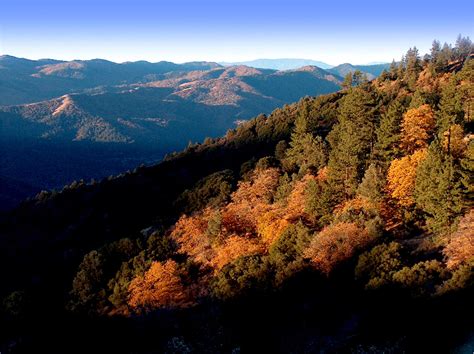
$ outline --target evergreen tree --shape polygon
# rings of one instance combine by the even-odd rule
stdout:
[[[427,103],[425,99],[421,90],[417,89],[414,93],[412,97],[410,102],[409,109],[416,108],[418,108],[423,105]]]
[[[474,51],[474,47],[472,42],[469,37],[464,37],[463,38],[461,34],[459,34],[456,41],[454,50],[456,59],[461,60],[462,60],[468,56],[468,55]]]
[[[381,172],[381,169],[372,163],[367,170],[366,170],[362,181],[358,188],[358,193],[362,196],[366,198],[370,201],[374,203],[380,202],[383,197],[383,189],[386,183]]]
[[[397,79],[398,75],[397,74],[397,65],[395,61],[396,60],[392,60],[392,63],[390,64],[389,71],[390,79],[394,80]]]
[[[339,190],[339,197],[349,199],[355,192],[362,175],[367,162],[372,153],[376,138],[375,130],[377,121],[377,117],[375,113],[373,99],[370,93],[360,88],[354,88],[343,98],[339,111],[339,121],[328,136],[329,141],[332,149],[329,158],[328,168],[329,167],[328,177],[335,190]]]
[[[395,158],[399,157],[400,153],[399,145],[400,139],[401,125],[403,114],[405,109],[399,100],[395,100],[388,108],[387,112],[383,114],[379,125],[376,130],[377,140],[375,146],[375,150],[377,158],[386,164],[391,162]]]
[[[352,73],[350,72],[345,75],[344,80],[341,86],[344,89],[348,89],[352,87],[353,83],[352,79],[353,77]]]
[[[305,117],[299,116],[296,121],[294,130],[291,136],[290,147],[286,152],[286,155],[283,164],[287,170],[291,170],[298,168],[300,173],[303,174],[310,170],[318,171],[325,164],[326,160],[325,144],[320,136],[315,137],[307,130],[307,121]]]
[[[430,146],[426,159],[422,161],[417,170],[416,180],[415,184],[414,197],[417,207],[425,212],[429,229],[437,233],[445,231],[454,222],[457,217],[461,216],[464,209],[460,179],[459,168],[455,163],[452,157],[445,154],[437,142],[433,142]]]
[[[416,47],[409,49],[406,55],[406,70],[405,79],[410,89],[413,90],[415,89],[418,75],[422,68],[418,50]]]
[[[457,78],[453,77],[443,89],[441,93],[441,97],[439,105],[439,109],[436,115],[436,127],[440,139],[449,127],[455,124],[463,124],[464,117],[463,102],[459,90],[457,90]]]
[[[331,186],[327,181],[321,180],[312,180],[308,183],[306,192],[308,196],[305,206],[305,211],[309,216],[310,220],[321,227],[329,223],[332,218],[332,211],[335,205],[335,199],[334,192]]]

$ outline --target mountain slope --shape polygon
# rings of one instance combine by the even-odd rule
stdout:
[[[6,323],[0,345],[19,351],[48,348],[50,352],[64,352],[74,343],[74,349],[81,352],[91,347],[126,352],[231,352],[243,350],[268,352],[451,352],[471,338],[473,282],[472,205],[473,147],[470,105],[452,104],[472,101],[474,62],[467,59],[473,47],[470,41],[469,52],[456,48],[447,62],[435,67],[411,54],[410,65],[380,79],[316,98],[309,97],[243,123],[222,137],[191,146],[159,163],[95,183],[74,182],[59,192],[45,192],[0,217],[0,274],[4,284],[0,290],[5,305],[0,319]],[[239,67],[235,71],[253,77],[254,71]],[[54,111],[71,106],[68,100],[58,103]]]

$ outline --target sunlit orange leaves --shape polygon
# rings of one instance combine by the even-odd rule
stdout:
[[[129,286],[129,306],[135,311],[140,312],[163,308],[169,308],[186,307],[192,304],[191,299],[181,281],[179,276],[176,262],[169,260],[164,263],[158,262],[154,262],[147,272],[142,276],[133,279]]]
[[[177,243],[179,252],[181,253],[190,255],[195,261],[205,263],[211,256],[212,250],[209,238],[205,235],[208,225],[207,219],[201,215],[200,216],[196,215],[191,217],[185,216],[181,217],[175,226],[171,234],[172,239]]]
[[[352,257],[358,251],[366,247],[372,240],[367,230],[359,227],[354,223],[346,223],[342,222],[336,224],[330,225],[314,236],[309,246],[305,251],[304,256],[309,259],[316,268],[327,274],[328,274],[340,263]]]
[[[403,157],[399,159],[395,159],[391,164],[388,171],[388,188],[391,194],[392,198],[396,199],[401,206],[410,206],[414,204],[413,192],[414,192],[416,176],[416,170],[418,166],[427,156],[427,149],[415,151],[412,155]]]
[[[232,200],[227,206],[223,212],[223,222],[224,226],[228,232],[241,234],[244,233],[249,234],[256,231],[257,223],[257,217],[270,209],[273,195],[278,185],[279,174],[277,169],[271,168],[264,170],[256,171],[250,181],[241,182],[236,192],[233,193]]]
[[[245,237],[241,237],[236,235],[232,235],[224,241],[222,245],[215,247],[215,254],[213,258],[210,262],[210,266],[217,271],[224,267],[227,264],[232,262],[242,256],[253,254],[260,253],[262,252],[263,248],[256,239],[249,239]]]
[[[426,104],[419,107],[411,109],[406,112],[403,117],[401,140],[401,147],[409,153],[413,153],[417,149],[428,147],[428,141],[434,128],[435,123],[434,118],[434,114],[430,106]]]
[[[281,234],[285,228],[289,225],[289,221],[284,218],[285,216],[284,210],[278,209],[273,209],[263,214],[258,218],[257,229],[258,234],[260,237],[263,244],[268,248]]]

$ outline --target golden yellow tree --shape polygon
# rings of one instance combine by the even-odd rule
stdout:
[[[325,228],[313,238],[304,253],[305,258],[309,259],[316,268],[327,274],[328,274],[340,263],[350,258],[358,251],[366,247],[372,240],[372,238],[367,231],[363,228],[358,227],[355,223],[349,223],[342,222],[328,226]]]
[[[418,165],[427,157],[427,149],[419,150],[408,156],[393,160],[389,168],[387,179],[388,184],[387,187],[392,197],[397,200],[400,205],[408,207],[414,204],[413,192],[414,192],[416,177],[416,172]]]
[[[403,116],[401,138],[401,147],[410,154],[419,149],[427,147],[428,141],[435,126],[434,115],[433,111],[427,103],[419,107],[408,110]]]
[[[289,221],[285,218],[285,209],[275,208],[260,215],[258,219],[257,226],[257,231],[261,241],[265,246],[268,249],[271,245],[281,234],[286,228],[289,224]]]
[[[171,260],[169,260],[164,263],[158,262],[154,262],[149,269],[143,276],[139,276],[132,280],[129,286],[129,299],[128,304],[135,312],[149,311],[162,308],[173,308],[190,306],[192,302],[185,288],[181,282],[178,272],[177,263]]]

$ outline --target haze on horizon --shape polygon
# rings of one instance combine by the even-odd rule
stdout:
[[[471,1],[462,0],[452,7],[424,0],[416,2],[403,0],[393,3],[366,0],[357,2],[348,1],[318,2],[307,0],[284,1],[280,0],[206,0],[202,1],[182,0],[71,0],[66,2],[58,0],[3,0],[0,15],[0,53],[33,59],[50,58],[66,60],[100,58],[118,62],[144,60],[154,62],[164,60],[180,63],[199,60],[221,62],[247,61],[262,58],[269,59],[292,58],[312,59],[334,65],[345,63],[362,64],[399,60],[408,47],[416,46],[422,54],[428,52],[433,39],[453,43],[459,33],[473,37],[474,7]]]

